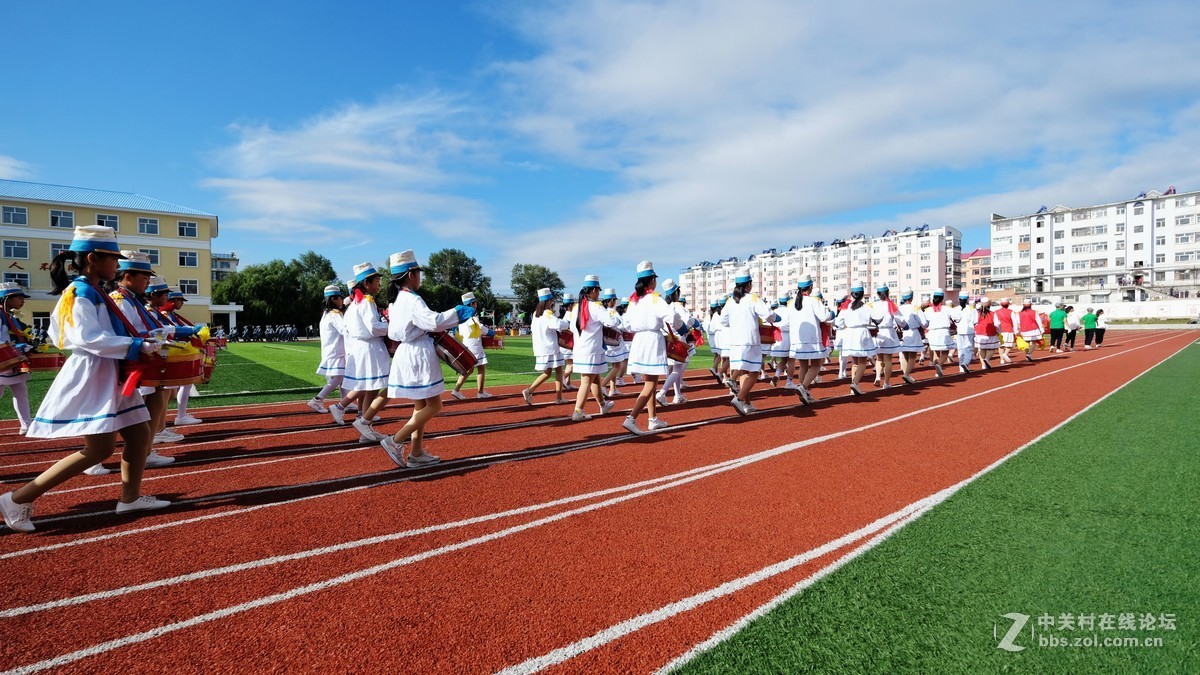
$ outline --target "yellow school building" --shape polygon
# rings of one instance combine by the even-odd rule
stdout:
[[[69,247],[75,225],[99,224],[115,227],[122,250],[139,250],[148,254],[157,273],[165,278],[172,288],[185,294],[188,300],[182,313],[193,322],[211,323],[213,312],[226,313],[235,308],[213,306],[211,299],[214,272],[210,242],[218,236],[218,216],[158,199],[133,193],[0,179],[0,269],[4,281],[20,283],[31,297],[18,315],[28,324],[46,326],[57,298],[50,294],[49,262],[55,255]]]

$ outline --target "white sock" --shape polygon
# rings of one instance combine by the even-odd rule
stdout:
[[[183,386],[178,389],[177,396],[177,417],[187,417],[187,407],[190,396],[190,386]]]
[[[14,409],[16,413],[21,427],[27,428],[31,423],[31,419],[26,382],[21,382],[8,385],[14,400]]]

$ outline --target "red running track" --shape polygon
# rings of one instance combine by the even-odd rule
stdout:
[[[252,668],[491,671],[511,666],[644,671],[660,667],[793,585],[818,572],[948,488],[975,475],[1192,342],[1192,333],[1115,333],[1112,348],[1045,358],[986,373],[951,377],[851,398],[844,384],[820,385],[818,406],[800,408],[791,392],[758,392],[759,416],[738,418],[720,387],[700,374],[689,377],[691,403],[662,411],[674,428],[642,439],[623,432],[620,413],[579,425],[563,421],[571,406],[524,406],[512,391],[498,400],[453,402],[431,427],[430,447],[444,458],[443,465],[418,471],[395,471],[377,447],[356,444],[354,431],[336,428],[300,405],[205,410],[206,424],[187,430],[189,441],[167,451],[180,461],[150,474],[145,490],[181,501],[178,507],[132,520],[109,514],[117,491],[114,479],[80,477],[39,501],[35,535],[0,535],[0,558],[7,582],[0,590],[0,668],[51,667],[159,672],[167,668],[226,672]],[[16,482],[64,454],[69,442],[25,442],[0,447],[0,477]],[[964,420],[1003,411],[1006,434],[994,447],[977,448],[955,440]],[[406,409],[389,407],[382,428],[394,428]]]

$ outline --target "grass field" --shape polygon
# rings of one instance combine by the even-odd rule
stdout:
[[[727,642],[693,660],[683,670],[690,673],[765,672],[1200,672],[1200,529],[1195,525],[1200,508],[1200,456],[1195,423],[1195,402],[1200,399],[1200,346],[1192,346],[973,484],[875,548],[757,620]],[[1042,639],[1093,637],[1162,638],[1162,646],[1040,647]],[[1025,648],[1015,653],[997,648],[1013,621],[1001,617],[1010,612],[1032,616],[1013,644]],[[1145,614],[1175,615],[1174,629],[1141,629]],[[1104,614],[1117,623],[1121,614],[1135,614],[1136,630],[1102,630]],[[994,429],[995,420],[957,420],[945,430]],[[1076,629],[1058,629],[1064,613],[1072,616]],[[1080,616],[1092,616],[1094,629],[1079,629]],[[1054,629],[1038,625],[1043,614],[1054,617]]]
[[[201,396],[191,398],[191,407],[308,399],[314,395],[326,381],[314,372],[320,361],[320,345],[316,340],[287,343],[230,343],[228,349],[218,353],[218,363],[212,382],[197,386]],[[486,386],[500,386],[531,382],[535,376],[531,337],[504,337],[505,349],[489,349]],[[35,373],[30,381],[31,408],[35,411],[53,378],[54,373]],[[10,401],[0,399],[0,419],[16,419]],[[706,346],[702,346],[693,360],[693,364],[711,364],[711,354]],[[448,387],[452,386],[457,375],[443,365]],[[470,396],[475,390],[475,379],[474,375],[462,388]]]

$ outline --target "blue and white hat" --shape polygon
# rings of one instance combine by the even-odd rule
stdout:
[[[686,305],[687,300],[685,296],[680,295],[678,299],[678,302]]]
[[[778,297],[778,305],[785,305],[791,301],[791,296],[786,295]]]
[[[538,301],[545,301],[553,299],[554,295],[551,289],[547,288],[542,288],[537,291]]]
[[[476,302],[476,298],[472,292],[468,292],[461,295],[461,304],[465,305]]]
[[[618,306],[628,306],[630,303],[628,298],[623,297],[617,302]]]
[[[853,284],[850,289],[852,293],[857,292],[865,292],[865,282],[859,281]]]
[[[636,270],[636,275],[638,279],[648,278],[657,276],[655,272],[651,261],[642,261],[638,263]]]
[[[577,300],[575,294],[571,293],[563,293],[562,304],[567,305],[574,304]]]
[[[24,292],[23,288],[17,282],[5,282],[0,285],[0,299],[5,299],[11,297],[20,297],[29,298],[30,296]]]
[[[877,283],[876,292],[881,293],[890,292],[889,286],[884,282]]]
[[[325,298],[335,297],[344,297],[344,293],[338,284],[329,284],[324,289],[323,294]]]
[[[355,285],[363,282],[373,276],[378,276],[379,273],[374,265],[369,262],[364,262],[354,266],[354,281]]]
[[[812,292],[813,297],[815,297],[819,299],[824,300],[824,298],[823,294],[820,289],[814,289],[813,294]]]
[[[186,301],[186,296],[182,292],[171,290],[168,296],[170,300],[182,300]]]
[[[661,284],[660,288],[662,295],[669,295],[677,289],[679,288],[676,282],[672,278],[668,278]]]
[[[913,299],[915,294],[913,288],[905,288],[902,293],[902,299],[906,300]]]
[[[773,309],[777,309],[780,305],[779,301],[775,300],[770,303],[770,308]]]
[[[115,230],[109,226],[93,225],[75,226],[72,243],[68,249],[72,251],[88,253],[94,252],[108,254],[120,257],[124,257],[119,248],[117,242]]]
[[[944,290],[941,288],[937,288],[933,290],[932,296],[935,297],[944,297]]]
[[[719,299],[715,299],[711,301],[710,301],[709,305],[710,309],[716,308],[717,307],[721,304]]]
[[[599,288],[600,286],[598,275],[586,275],[582,284],[582,288]]]
[[[806,274],[801,275],[797,283],[797,287],[800,289],[804,289],[812,287],[814,282],[810,274],[804,273]]]
[[[412,250],[407,250],[402,252],[392,254],[389,259],[389,266],[391,274],[398,275],[414,270],[420,270],[419,265]]]
[[[748,267],[742,267],[736,271],[734,280],[735,284],[743,284],[751,281],[751,275]]]
[[[119,262],[118,269],[121,271],[131,271],[142,272],[153,275],[154,274],[148,254],[138,251],[125,250],[121,252],[125,258]]]
[[[616,294],[614,288],[606,288],[601,291],[600,300],[607,300],[616,298]]]
[[[164,278],[157,276],[152,276],[146,292],[151,295],[162,292],[167,292],[170,290],[167,282]]]

